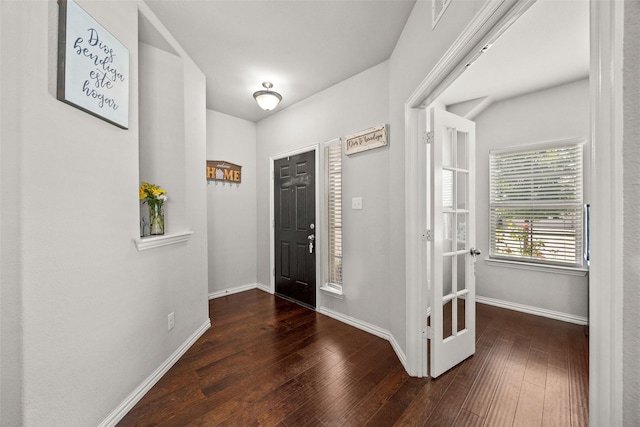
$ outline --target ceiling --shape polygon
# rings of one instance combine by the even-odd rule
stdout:
[[[255,122],[272,113],[261,110],[251,95],[262,88],[262,82],[269,81],[274,84],[273,89],[282,95],[283,99],[276,112],[384,61],[389,59],[416,0],[233,0],[145,0],[148,5],[206,76],[207,88],[207,108]]]
[[[487,97],[489,102],[484,103],[485,107],[493,102],[589,77],[589,2],[582,0],[538,0],[510,27],[438,98],[445,106]]]
[[[145,0],[149,6],[204,73],[207,81],[207,108],[255,122],[384,61],[390,57],[416,0]],[[486,98],[492,102],[587,77],[589,70],[589,2],[584,0],[539,0],[521,17],[441,95],[440,99],[446,106],[478,98]],[[260,110],[252,96],[264,81],[270,81],[283,97],[281,104],[273,113]],[[151,36],[150,26],[141,23],[142,40]],[[163,42],[155,37],[156,47]]]

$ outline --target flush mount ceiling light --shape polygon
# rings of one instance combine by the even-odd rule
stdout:
[[[270,90],[273,86],[273,84],[269,82],[263,82],[262,85],[265,89],[265,90],[256,91],[253,95],[257,102],[260,107],[264,110],[269,111],[275,109],[279,103],[282,99],[282,96],[278,93]]]

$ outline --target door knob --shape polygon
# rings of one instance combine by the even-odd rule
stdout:
[[[315,239],[315,235],[314,234],[310,234],[308,237],[309,243],[309,253],[311,254],[313,253],[314,245],[313,243]]]
[[[471,248],[470,250],[470,254],[474,256],[474,257],[480,255],[481,253],[481,251],[475,248]]]

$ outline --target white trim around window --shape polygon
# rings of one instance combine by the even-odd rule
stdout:
[[[494,151],[490,151],[490,234],[490,259],[508,261],[538,266],[566,268],[584,270],[584,224],[583,183],[584,179],[583,162],[584,138],[573,138]]]

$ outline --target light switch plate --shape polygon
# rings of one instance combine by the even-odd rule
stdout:
[[[355,210],[359,210],[363,209],[362,197],[353,197],[352,200],[352,209]]]

